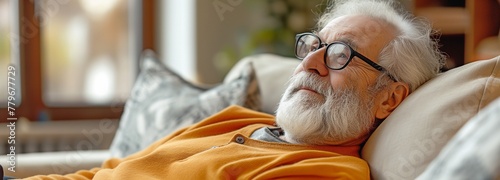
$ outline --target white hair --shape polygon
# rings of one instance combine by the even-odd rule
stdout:
[[[398,33],[395,38],[384,47],[378,57],[380,65],[387,69],[388,73],[394,77],[398,81],[407,83],[411,91],[413,91],[422,84],[438,74],[444,62],[444,55],[439,51],[437,43],[431,36],[434,32],[428,22],[414,17],[402,8],[397,8],[398,4],[393,1],[371,0],[338,0],[333,3],[327,8],[325,13],[318,19],[317,28],[321,31],[330,21],[341,16],[352,15],[364,15],[382,20],[396,27]],[[383,26],[365,27],[371,31],[375,28],[379,28],[383,31]]]

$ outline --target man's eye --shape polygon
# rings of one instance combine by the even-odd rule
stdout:
[[[337,64],[341,65],[345,65],[347,63],[348,59],[347,57],[343,57],[341,58],[337,58],[336,62],[337,60]]]
[[[309,46],[309,51],[312,52],[316,50],[317,48],[316,47],[318,46],[314,45],[310,45],[312,46]]]
[[[348,60],[348,57],[345,53],[341,53],[336,55],[336,59],[335,60],[337,64],[342,65],[346,64]]]

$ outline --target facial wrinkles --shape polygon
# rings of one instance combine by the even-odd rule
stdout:
[[[350,83],[354,83],[368,85],[373,84],[374,78],[373,79],[374,74],[378,73],[378,71],[370,66],[363,62],[360,62],[363,60],[357,59],[353,59],[353,62],[349,63],[351,64],[343,70],[348,71],[351,76],[348,77],[358,77],[354,80],[355,79],[350,79]],[[352,68],[356,66],[362,67],[364,68],[356,68],[356,71]]]
[[[352,31],[350,26],[349,25],[337,24],[333,23],[335,24],[329,24],[318,33],[318,36],[327,43],[330,43],[335,41],[339,41],[344,42],[351,46],[352,48],[356,49],[357,47],[357,35]]]

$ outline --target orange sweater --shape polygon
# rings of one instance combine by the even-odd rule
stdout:
[[[89,170],[84,170],[63,176],[59,175],[39,176],[30,177],[34,179],[144,179],[308,179],[312,178],[341,179],[370,179],[368,164],[358,157],[359,146],[349,146],[345,147],[333,146],[311,146],[259,141],[248,138],[252,132],[264,126],[270,126],[274,124],[274,116],[253,111],[236,106],[232,106],[194,125],[178,131],[156,142],[147,148],[141,151],[122,159],[113,158],[104,162],[102,167]]]

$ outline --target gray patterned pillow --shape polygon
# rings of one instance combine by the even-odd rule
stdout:
[[[186,81],[176,74],[167,68],[157,59],[152,51],[146,51],[143,55],[140,73],[136,81],[132,90],[131,97],[127,100],[124,112],[120,120],[120,126],[109,149],[114,157],[123,157],[129,155],[147,147],[155,141],[167,135],[180,128],[197,122],[225,108],[230,105],[240,105],[252,109],[259,110],[260,106],[259,92],[253,68],[250,64],[241,70],[239,77],[210,89],[206,89],[198,87]]]

